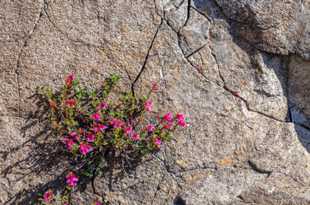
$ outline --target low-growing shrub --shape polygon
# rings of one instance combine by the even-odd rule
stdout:
[[[73,73],[66,77],[64,86],[60,89],[56,91],[46,86],[40,88],[39,93],[45,100],[49,108],[48,112],[51,127],[53,131],[53,135],[62,142],[63,147],[72,159],[71,163],[75,164],[75,169],[68,172],[65,178],[66,186],[61,193],[54,193],[49,189],[42,196],[40,203],[48,205],[53,204],[70,204],[70,193],[79,187],[80,178],[84,177],[93,178],[99,175],[103,170],[104,164],[111,168],[118,167],[125,170],[130,170],[132,164],[137,163],[145,156],[160,151],[163,144],[171,140],[173,132],[179,127],[187,127],[188,123],[184,115],[185,114],[168,112],[161,115],[153,110],[153,102],[150,97],[160,89],[156,83],[151,84],[149,90],[145,96],[136,96],[130,91],[120,91],[118,84],[120,77],[116,75],[112,75],[104,80],[100,88],[93,89],[86,86],[82,86]],[[100,202],[98,201],[93,203],[99,205],[106,202]]]

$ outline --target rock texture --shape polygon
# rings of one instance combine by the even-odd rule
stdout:
[[[45,128],[35,113],[37,106],[32,96],[37,86],[47,84],[57,87],[68,72],[74,71],[81,76],[83,82],[93,86],[110,73],[116,72],[123,76],[124,83],[129,86],[136,80],[135,89],[142,90],[152,80],[158,81],[162,89],[159,97],[155,99],[163,108],[184,111],[191,119],[191,126],[187,131],[176,133],[176,140],[165,147],[164,151],[155,156],[154,160],[143,163],[133,172],[115,181],[112,189],[108,185],[106,178],[96,179],[95,186],[100,195],[105,195],[112,204],[173,204],[177,205],[238,204],[268,205],[273,204],[284,204],[291,205],[310,204],[310,106],[309,90],[310,86],[310,2],[306,0],[168,0],[98,0],[94,1],[80,0],[57,1],[53,0],[12,1],[6,0],[0,2],[0,199],[0,204],[29,204],[35,193],[57,185],[65,172],[64,159],[58,156],[59,150],[42,145],[41,135],[47,135]],[[91,185],[82,193],[76,193],[76,199],[86,203],[93,195]]]

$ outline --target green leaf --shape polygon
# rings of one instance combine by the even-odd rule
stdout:
[[[77,154],[79,149],[79,145],[78,144],[74,144],[71,151],[73,155],[76,155]]]
[[[112,83],[114,84],[120,80],[120,76],[116,74],[112,74],[110,78],[111,78]]]

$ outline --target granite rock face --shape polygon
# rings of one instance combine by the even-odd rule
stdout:
[[[0,4],[0,204],[29,204],[35,193],[57,185],[65,173],[66,162],[52,140],[49,147],[40,136],[48,134],[43,124],[35,113],[38,108],[33,96],[36,86],[48,84],[55,87],[60,86],[65,75],[72,71],[77,73],[85,84],[94,86],[110,73],[120,73],[126,86],[130,86],[140,74],[134,89],[142,91],[153,80],[159,82],[161,89],[160,95],[153,100],[160,104],[162,110],[171,109],[184,112],[192,119],[190,129],[176,133],[176,140],[169,144],[152,160],[139,165],[133,172],[115,181],[112,190],[106,178],[96,179],[95,184],[98,196],[92,194],[92,186],[86,187],[86,191],[74,194],[76,199],[85,204],[91,199],[103,195],[113,204],[145,204],[206,205],[251,204],[255,205],[284,204],[291,205],[310,204],[310,100],[309,96],[310,80],[310,2],[305,0],[155,0],[98,0],[94,1],[80,0],[57,1],[53,0],[19,1],[3,0]]]
[[[309,60],[310,59],[309,40],[310,23],[309,18],[310,5],[309,1],[294,0],[276,1],[278,0],[264,1],[242,0],[241,1],[227,0],[215,0],[216,4],[219,6],[226,18],[234,24],[234,28],[241,37],[246,39],[251,44],[259,49],[269,52],[285,55],[290,54],[297,54]]]

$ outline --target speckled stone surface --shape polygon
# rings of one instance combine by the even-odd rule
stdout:
[[[51,186],[56,186],[66,172],[66,162],[55,147],[39,146],[44,142],[41,136],[46,134],[44,124],[32,114],[38,109],[32,96],[37,86],[48,84],[55,87],[60,86],[65,75],[72,71],[80,76],[83,83],[95,86],[110,73],[119,73],[125,86],[130,86],[141,71],[135,90],[141,91],[152,81],[158,81],[162,91],[154,99],[163,111],[169,109],[186,113],[192,119],[189,129],[175,133],[176,139],[151,160],[141,164],[131,173],[116,181],[110,190],[107,178],[99,178],[94,182],[99,196],[93,195],[91,186],[87,187],[85,192],[75,192],[74,198],[84,205],[91,199],[104,195],[113,204],[194,205],[243,205],[247,204],[260,205],[282,204],[293,205],[310,204],[310,122],[309,92],[310,82],[310,45],[309,41],[310,5],[307,0],[263,0],[259,1],[247,0],[72,0],[65,1],[49,0],[32,0],[22,1],[2,0],[0,4],[0,198],[0,204],[29,204],[36,191],[42,191]]]

